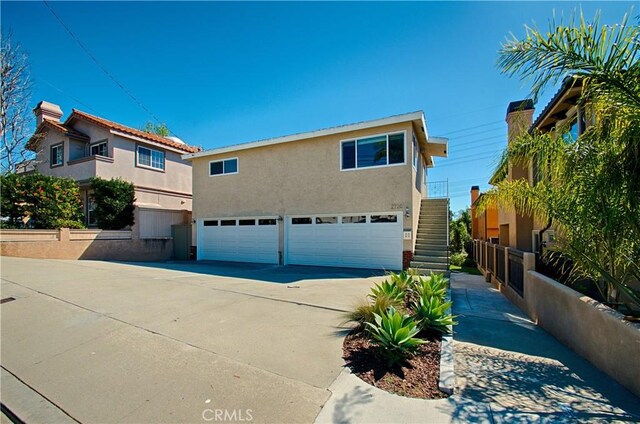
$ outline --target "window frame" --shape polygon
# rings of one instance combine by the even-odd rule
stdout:
[[[416,136],[414,132],[413,134],[412,132],[413,155],[413,167],[417,172],[418,168],[420,153],[419,144]]]
[[[64,165],[64,141],[54,144],[50,145],[50,156],[49,158],[50,168],[54,168],[59,167]],[[62,152],[61,157],[61,161],[62,162],[53,164],[53,152],[55,148],[60,148]]]
[[[239,158],[237,157],[231,157],[229,158],[209,161],[208,168],[208,172],[210,177],[217,177],[227,175],[234,175],[239,173]],[[236,171],[234,172],[225,172],[225,167],[224,162],[228,161],[232,161],[230,160],[235,160],[236,162]],[[211,165],[214,163],[219,163],[222,162],[223,166],[223,172],[219,174],[212,174],[211,171]]]
[[[343,139],[339,141],[339,165],[340,171],[352,171],[399,166],[405,166],[407,163],[407,130],[402,130],[398,131],[393,131],[385,133],[373,134],[353,138]],[[378,165],[363,167],[358,167],[358,141],[364,139],[378,137],[386,136],[386,155],[387,163],[383,165]],[[403,134],[403,162],[389,164],[389,136]],[[354,168],[343,168],[343,144],[349,142],[354,142],[355,148],[355,164]]]
[[[138,167],[164,173],[166,172],[166,152],[162,150],[149,147],[145,145],[136,144],[135,159],[135,163],[136,167]],[[151,152],[150,157],[150,165],[141,164],[139,159],[140,157],[140,153],[139,151],[141,148],[149,150]],[[157,168],[152,166],[153,164],[153,151],[163,154],[162,168]]]
[[[89,145],[89,156],[94,156],[111,157],[109,156],[108,143],[108,139],[104,139],[96,142]],[[105,145],[106,155],[92,154],[92,149],[102,144],[103,144]]]

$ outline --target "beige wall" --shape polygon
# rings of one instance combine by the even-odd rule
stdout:
[[[411,216],[404,219],[404,228],[410,231],[413,227],[413,216],[417,214],[412,161],[412,124],[408,122],[387,126],[250,149],[224,154],[202,157],[193,159],[193,219],[213,217],[238,216],[263,216],[305,214],[405,211],[408,206]],[[406,130],[405,143],[406,160],[404,165],[345,171],[340,170],[340,141],[345,139]],[[209,161],[238,157],[238,174],[209,176]],[[413,250],[413,240],[404,240],[404,250]]]
[[[44,174],[62,177],[70,177],[80,181],[96,176],[108,179],[119,177],[131,182],[136,186],[136,203],[154,205],[169,209],[191,209],[191,164],[183,160],[180,153],[161,149],[154,145],[147,146],[165,151],[165,172],[136,166],[136,141],[112,134],[103,128],[80,121],[73,126],[79,131],[89,136],[92,143],[107,140],[108,151],[112,161],[93,158],[70,164],[67,162],[89,154],[89,144],[63,137],[60,132],[49,130],[46,136],[42,139],[37,158],[39,162],[38,171]],[[64,166],[51,168],[49,162],[50,146],[64,141]]]
[[[169,239],[149,239],[141,240],[136,238],[134,233],[126,231],[78,230],[61,229],[48,231],[56,233],[54,238],[49,234],[30,234],[33,230],[0,230],[0,256],[52,259],[118,260],[123,261],[131,260],[144,261],[163,261],[171,258],[173,251],[173,241]],[[18,232],[26,233],[20,241],[10,241],[18,239]],[[42,233],[38,229],[34,231]]]

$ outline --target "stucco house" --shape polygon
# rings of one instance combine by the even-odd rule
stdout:
[[[193,216],[196,227],[195,241],[198,259],[367,268],[401,269],[411,257],[419,241],[429,241],[418,236],[419,221],[430,221],[425,205],[427,168],[434,166],[433,156],[447,157],[447,139],[429,137],[423,112],[419,111],[390,117],[186,154],[182,157],[192,163],[193,183]],[[434,210],[446,220],[448,215],[448,200],[443,198]],[[447,243],[447,236],[443,232],[437,234],[438,240]]]
[[[192,202],[191,187],[191,164],[180,157],[186,153],[195,153],[200,149],[188,145],[176,138],[164,137],[139,130],[74,109],[64,122],[60,120],[64,113],[59,106],[42,100],[34,109],[37,127],[27,147],[35,152],[35,158],[23,172],[36,171],[46,175],[74,178],[79,185],[85,209],[86,224],[90,226],[94,224],[89,184],[90,177],[101,177],[107,179],[118,177],[135,184],[136,207],[159,210],[190,211]]]
[[[568,77],[534,121],[533,117],[535,112],[532,101],[528,99],[509,103],[507,110],[506,121],[508,129],[508,143],[524,132],[539,131],[543,133],[553,132],[560,128],[568,128],[570,137],[575,140],[589,126],[589,120],[579,102],[582,90],[582,80]],[[519,214],[512,209],[498,208],[498,236],[500,245],[510,247],[529,252],[538,252],[541,243],[552,243],[554,239],[554,232],[553,227],[547,228],[547,222],[537,222],[530,216]],[[498,172],[491,177],[489,183],[494,185],[505,179],[511,180],[524,179],[531,185],[535,185],[539,176],[535,169],[535,164],[532,160],[526,167],[519,164],[511,164],[506,174]]]

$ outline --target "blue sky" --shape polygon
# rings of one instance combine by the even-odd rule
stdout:
[[[208,148],[272,137],[424,109],[430,135],[450,137],[449,159],[438,158],[428,177],[432,181],[449,179],[453,211],[468,207],[470,185],[477,184],[484,189],[500,151],[506,145],[504,117],[508,102],[526,97],[529,86],[500,74],[495,64],[500,44],[510,32],[522,36],[524,23],[545,28],[553,11],[567,15],[582,4],[577,2],[409,3],[303,3],[49,2],[54,11],[101,64],[149,110],[186,142]],[[43,99],[60,104],[66,115],[75,107],[137,128],[153,118],[110,79],[77,44],[43,2],[1,2],[2,32],[9,30],[29,55],[34,86],[32,104]],[[581,5],[587,18],[600,8],[604,23],[617,23],[635,2],[586,2]],[[539,100],[539,111],[555,90],[551,89]]]

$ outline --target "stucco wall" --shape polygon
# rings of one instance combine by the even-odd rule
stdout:
[[[51,238],[31,241],[5,241],[5,239],[15,239],[15,234],[8,238],[0,230],[0,256],[21,257],[48,259],[69,259],[139,261],[163,261],[171,258],[173,249],[173,243],[171,239],[151,239],[141,240],[131,236],[131,231],[111,232],[115,233],[129,233],[129,238],[124,238],[121,234],[117,234],[112,237],[103,238],[98,234],[102,231],[60,229],[55,239]],[[28,232],[33,230],[19,230],[24,232]]]
[[[227,154],[195,158],[192,165],[193,177],[193,219],[212,217],[277,215],[281,216],[294,214],[380,212],[414,210],[412,162],[412,124],[408,122],[388,126],[239,151]],[[405,164],[378,168],[340,171],[340,140],[405,130]],[[209,176],[209,161],[238,157],[238,174]],[[403,225],[406,230],[413,228],[413,217],[405,217]],[[413,250],[413,240],[404,240],[404,250]]]

